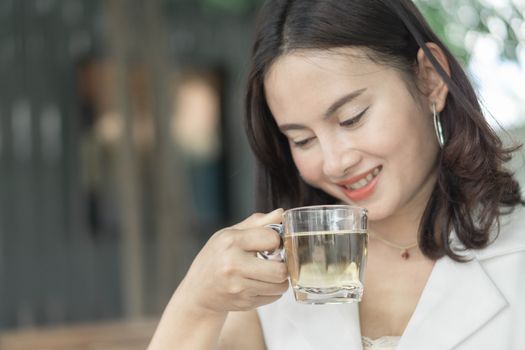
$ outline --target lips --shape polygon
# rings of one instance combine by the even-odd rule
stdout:
[[[360,201],[365,199],[371,195],[374,191],[378,180],[378,176],[382,169],[382,166],[379,166],[365,173],[356,176],[350,179],[343,181],[337,184],[342,188],[344,194],[352,201]]]

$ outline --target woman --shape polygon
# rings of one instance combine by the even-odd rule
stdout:
[[[285,264],[257,259],[254,252],[277,248],[280,239],[263,225],[280,222],[281,208],[268,214],[257,214],[232,227],[217,232],[202,249],[167,308],[149,349],[318,349],[352,349],[386,347],[400,349],[525,349],[525,335],[518,330],[525,324],[525,303],[520,295],[525,283],[525,235],[521,233],[523,211],[519,185],[504,165],[514,149],[506,149],[484,119],[475,94],[462,68],[409,0],[269,0],[263,7],[256,35],[247,98],[247,132],[259,165],[259,190],[261,210],[317,204],[346,203],[368,208],[370,236],[363,301],[358,304],[315,306],[296,305],[287,286]]]

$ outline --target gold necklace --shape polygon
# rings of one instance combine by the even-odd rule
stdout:
[[[389,241],[376,234],[372,232],[369,232],[370,236],[382,242],[389,247],[397,249],[401,251],[401,256],[404,260],[408,260],[410,257],[409,250],[417,246],[418,244],[417,240],[416,242],[406,246],[402,246]]]

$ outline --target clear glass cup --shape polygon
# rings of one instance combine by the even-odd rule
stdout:
[[[284,211],[282,225],[267,225],[282,235],[283,247],[273,252],[260,252],[259,256],[265,259],[281,259],[287,263],[291,284],[296,300],[301,303],[312,304],[333,304],[360,301],[363,293],[363,281],[367,255],[368,234],[367,229],[367,209],[345,205],[328,205],[296,208]]]

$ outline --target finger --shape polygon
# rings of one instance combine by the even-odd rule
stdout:
[[[244,277],[251,279],[269,283],[282,283],[288,279],[288,272],[286,264],[283,262],[264,260],[258,258],[250,257],[250,261],[243,265],[243,270],[242,272]]]
[[[253,252],[266,251],[271,251],[277,249],[281,244],[281,239],[278,233],[270,228],[251,228],[253,229],[239,230],[235,233],[234,239],[236,243],[239,247],[245,251]]]
[[[257,307],[258,307],[272,303],[276,301],[282,297],[282,295],[278,295],[280,296],[259,296],[254,299],[254,306]]]
[[[252,310],[258,307],[275,302],[276,301],[282,297],[282,295],[279,295],[275,296],[259,296],[253,297],[246,301],[245,301],[235,308],[238,311],[243,311]]]
[[[246,293],[252,297],[259,296],[278,296],[284,294],[288,290],[289,284],[288,280],[280,283],[269,283],[253,280],[246,280]]]
[[[281,295],[275,296],[257,296],[255,300],[256,300],[256,303],[257,307],[260,306],[264,305],[269,304],[276,301],[282,297],[282,293]]]
[[[234,228],[239,229],[244,229],[264,226],[270,224],[274,224],[281,223],[282,219],[283,210],[284,209],[280,208],[266,214],[258,213],[253,214],[241,222],[233,226]]]

